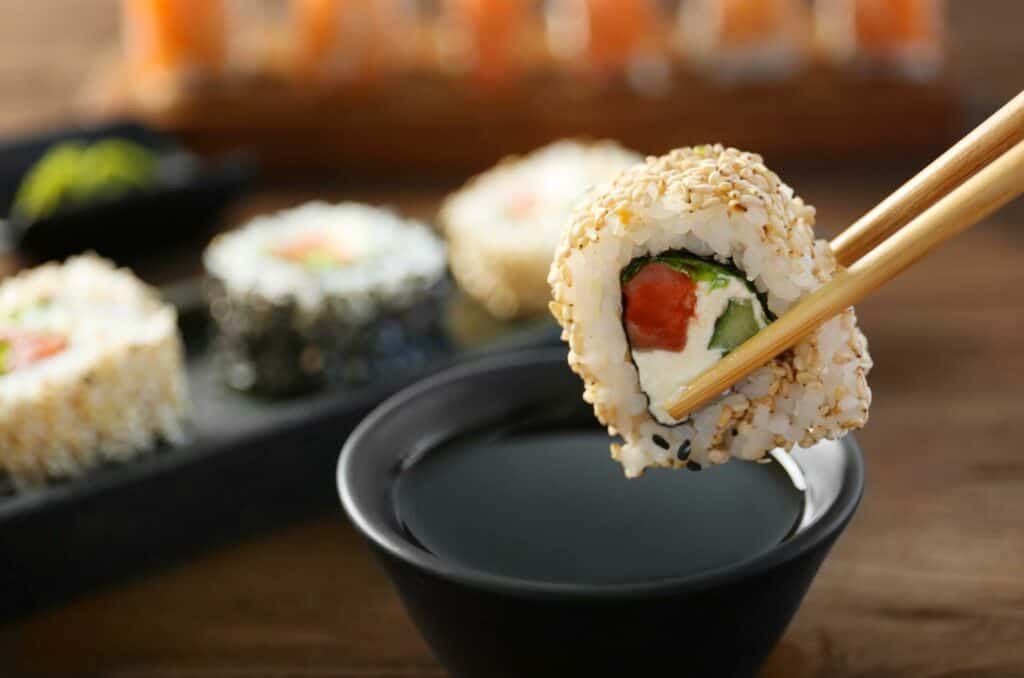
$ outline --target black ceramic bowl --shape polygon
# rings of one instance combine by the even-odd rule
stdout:
[[[788,625],[825,556],[854,513],[863,491],[864,473],[862,455],[851,437],[794,454],[808,484],[809,506],[795,535],[764,553],[726,567],[689,576],[637,583],[600,585],[542,582],[478,571],[439,558],[407,538],[396,517],[391,490],[401,464],[460,434],[499,423],[527,409],[549,409],[573,428],[593,419],[588,407],[581,401],[581,381],[567,368],[564,349],[545,349],[490,358],[440,374],[397,394],[370,414],[348,439],[339,459],[337,479],[343,506],[383,563],[409,612],[442,663],[459,677],[622,676],[705,676],[717,678],[754,675]]]

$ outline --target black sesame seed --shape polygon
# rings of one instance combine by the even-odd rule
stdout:
[[[677,458],[681,461],[686,461],[689,457],[691,449],[691,444],[689,440],[682,442],[677,452]]]
[[[662,436],[655,434],[652,438],[654,443],[663,449],[669,449],[670,445]]]
[[[700,464],[694,461],[688,461],[686,467],[687,465],[688,470],[693,471],[700,471],[702,468]]]

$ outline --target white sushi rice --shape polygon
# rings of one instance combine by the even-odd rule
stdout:
[[[636,476],[649,466],[689,466],[724,463],[732,456],[756,460],[776,447],[808,446],[824,438],[836,438],[866,423],[871,396],[866,377],[872,363],[852,308],[821,326],[808,338],[734,386],[729,392],[676,426],[659,424],[650,414],[623,327],[620,272],[634,258],[677,248],[737,266],[767,298],[769,309],[777,315],[831,278],[837,265],[826,241],[813,239],[814,211],[763,164],[760,156],[715,145],[677,150],[624,172],[608,188],[592,195],[576,209],[551,267],[552,309],[570,346],[569,364],[585,381],[584,399],[593,404],[597,417],[625,442],[611,445],[613,456],[623,464],[627,476]]]
[[[0,376],[0,465],[21,489],[47,481],[74,476],[102,462],[123,462],[155,446],[159,441],[180,442],[184,437],[183,421],[186,408],[186,381],[175,310],[161,302],[155,293],[126,270],[116,270],[112,264],[89,254],[69,259],[64,265],[48,264],[0,283],[0,330],[57,333],[67,338],[67,348],[51,357]]]
[[[550,295],[546,280],[553,255],[573,207],[591,188],[611,180],[619,171],[642,161],[643,157],[610,141],[588,143],[571,140],[561,140],[520,157],[509,157],[490,170],[475,177],[445,201],[440,214],[441,225],[449,244],[452,272],[461,288],[498,317],[522,316],[540,312],[546,308]]]
[[[351,322],[362,322],[372,320],[382,308],[402,307],[414,303],[423,290],[437,283],[445,275],[446,255],[444,243],[425,224],[404,219],[386,210],[356,203],[331,204],[314,202],[274,214],[256,218],[237,230],[218,236],[204,253],[204,262],[207,272],[222,282],[231,296],[258,297],[271,304],[295,302],[305,313],[316,314],[330,301],[344,300]],[[273,254],[273,247],[304,235],[323,235],[338,243],[351,254],[352,262],[340,266],[312,270]]]

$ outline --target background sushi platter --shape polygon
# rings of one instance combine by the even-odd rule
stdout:
[[[221,541],[283,524],[332,505],[336,500],[333,486],[323,480],[332,476],[340,447],[349,432],[369,410],[398,389],[430,373],[492,351],[558,342],[558,330],[547,318],[493,326],[480,340],[449,330],[443,345],[428,364],[357,387],[336,388],[286,400],[264,400],[229,391],[220,380],[210,347],[210,329],[198,279],[165,288],[165,296],[177,306],[186,347],[190,398],[190,442],[179,446],[166,446],[125,464],[98,469],[78,478],[19,495],[0,478],[0,552],[8,565],[0,569],[1,620],[59,600],[90,587],[187,555]],[[451,285],[445,307],[448,315],[475,312]],[[68,557],[74,553],[74,568],[68,568]]]

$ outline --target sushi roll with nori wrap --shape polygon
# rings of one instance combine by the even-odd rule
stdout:
[[[641,161],[643,157],[610,141],[589,143],[563,139],[521,157],[507,158],[488,171],[471,179],[464,187],[447,198],[440,213],[440,221],[449,245],[452,272],[460,288],[498,318],[518,317],[544,312],[550,297],[547,275],[554,252],[573,206],[591,188],[612,179],[620,171]]]
[[[872,364],[852,307],[821,326],[815,332],[683,421],[674,421],[664,407],[687,383],[833,276],[837,265],[827,242],[813,238],[814,211],[763,164],[760,156],[715,145],[680,149],[623,172],[608,188],[591,195],[576,210],[551,267],[552,309],[570,346],[569,363],[585,382],[584,399],[593,404],[597,417],[624,442],[612,444],[612,453],[631,477],[651,466],[700,467],[727,462],[732,457],[757,460],[773,449],[810,445],[821,439],[838,437],[866,423],[871,395],[865,378]]]
[[[46,264],[0,283],[0,466],[19,489],[40,485],[49,479],[67,479],[101,463],[126,461],[162,442],[178,443],[185,439],[186,379],[175,311],[129,272],[91,255],[70,258],[64,265]]]
[[[292,395],[329,383],[359,383],[375,376],[383,364],[404,368],[422,357],[439,323],[446,264],[445,245],[428,227],[385,210],[354,203],[312,203],[253,220],[238,230],[218,236],[204,253],[211,313],[217,330],[217,352],[227,384],[233,388],[271,396]]]

